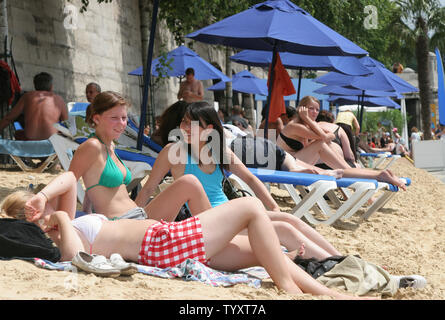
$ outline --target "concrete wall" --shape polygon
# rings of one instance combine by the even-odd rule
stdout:
[[[32,80],[34,75],[39,72],[44,71],[51,73],[54,78],[54,91],[59,94],[67,101],[86,101],[85,94],[85,85],[92,81],[99,83],[103,90],[112,90],[123,93],[135,107],[139,108],[140,98],[138,79],[126,74],[141,64],[141,48],[138,0],[114,1],[110,4],[98,4],[92,0],[87,12],[79,14],[80,0],[15,0],[8,2],[8,12],[9,34],[13,39],[12,50],[23,90],[34,90]]]

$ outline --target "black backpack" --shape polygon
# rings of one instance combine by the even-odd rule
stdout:
[[[347,256],[332,256],[322,260],[319,260],[315,258],[311,258],[305,259],[299,256],[296,256],[293,261],[301,268],[309,274],[315,279],[319,277],[325,273],[329,271],[337,264],[344,260]]]
[[[20,259],[29,260],[33,258],[39,258],[51,261],[52,262],[58,262],[61,257],[60,251],[38,226],[32,223],[23,220],[4,218],[0,218],[0,260]]]

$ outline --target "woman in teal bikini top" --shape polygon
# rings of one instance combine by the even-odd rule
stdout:
[[[120,169],[115,163],[108,152],[108,150],[106,147],[107,154],[107,158],[106,163],[101,175],[98,183],[94,185],[87,188],[86,191],[87,191],[94,187],[99,186],[103,186],[109,188],[114,188],[119,186],[122,184],[128,185],[131,181],[131,173],[117,154],[115,155],[124,166],[126,170],[125,178]],[[95,137],[103,144],[104,144],[98,136],[93,133],[88,138]]]

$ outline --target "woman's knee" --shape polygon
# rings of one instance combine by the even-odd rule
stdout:
[[[203,187],[202,187],[201,183],[197,177],[191,174],[186,174],[175,180],[175,182],[190,191],[203,191]]]
[[[267,216],[265,207],[259,199],[254,197],[244,197],[236,199],[230,201],[236,203],[238,208],[242,210],[244,214],[248,214],[252,217],[259,216]]]
[[[272,221],[272,226],[273,224],[274,228],[278,234],[294,234],[296,233],[296,229],[292,227],[289,223],[282,221]]]

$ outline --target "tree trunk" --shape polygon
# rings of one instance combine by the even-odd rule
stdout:
[[[143,79],[145,79],[146,70],[147,64],[147,54],[149,45],[150,33],[150,24],[152,19],[153,1],[151,0],[139,0],[140,27],[141,39],[141,54],[143,70]],[[154,127],[154,106],[153,102],[154,98],[153,95],[152,88],[148,88],[149,92],[146,115],[145,120],[145,124],[149,125],[151,131]],[[144,84],[142,80],[142,87]],[[140,89],[143,90],[143,87]],[[141,104],[143,103],[141,100]]]
[[[232,82],[228,81],[230,82],[226,82],[226,103],[225,107],[228,114],[231,115],[232,105],[233,105],[232,100],[232,94],[233,96],[232,89]],[[231,53],[231,49],[228,47],[226,47],[226,75],[231,78],[232,78],[231,62],[230,57]]]
[[[141,41],[141,46],[142,54],[141,54],[144,73],[145,75],[145,70],[147,63],[147,54],[149,42],[150,32],[151,13],[152,7],[152,0],[139,0],[140,25]]]
[[[431,129],[431,110],[430,106],[431,102],[431,86],[429,74],[430,73],[429,62],[429,40],[425,21],[421,18],[418,19],[419,26],[422,31],[417,38],[416,45],[416,56],[418,68],[418,75],[419,91],[421,106],[421,119],[423,135],[425,140],[432,140]]]
[[[4,41],[6,37],[8,34],[8,27],[7,8],[7,0],[0,0],[0,39],[1,43],[0,54],[5,53],[4,50]]]

